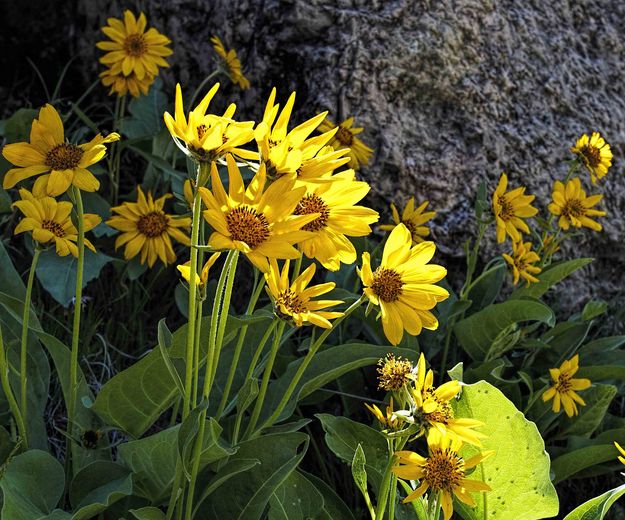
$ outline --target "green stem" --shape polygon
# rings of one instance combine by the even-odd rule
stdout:
[[[383,520],[391,490],[392,467],[394,466],[396,458],[394,452],[394,443],[392,439],[388,439],[389,447],[389,459],[387,464],[385,470],[380,488],[380,493],[381,493],[376,510],[376,518]],[[394,503],[394,496],[393,501]]]
[[[207,75],[194,92],[194,93],[189,103],[189,106],[193,107],[194,104],[199,94],[204,87],[210,80],[221,72],[221,71],[220,67],[214,71],[208,75]]]
[[[265,367],[259,392],[246,433],[247,434],[252,434],[255,428],[262,409],[273,367],[281,341],[282,336],[286,325],[285,321],[281,320],[276,329],[274,336],[274,340],[270,351],[269,358]]]
[[[27,365],[28,337],[31,302],[32,291],[36,267],[41,251],[36,245],[29,273],[24,303],[22,325],[20,356],[20,411],[23,418],[27,418]],[[25,448],[28,444],[28,440],[27,431],[25,428],[21,433],[24,440]]]
[[[396,493],[397,481],[397,476],[394,474],[392,474],[389,495],[390,502],[389,503],[389,516],[388,514],[390,520],[395,520]]]
[[[113,167],[113,200],[114,204],[118,203],[119,196],[120,178],[121,156],[121,148],[118,142],[116,143]],[[126,101],[126,97],[122,96],[118,107],[116,104],[116,111],[114,125],[114,130],[119,132],[120,124],[125,114]]]
[[[184,388],[185,392],[183,401],[182,416],[183,420],[187,417],[191,410],[191,398],[193,381],[194,367],[193,363],[195,358],[194,352],[195,342],[196,320],[196,303],[198,290],[196,280],[198,276],[198,268],[197,264],[198,256],[198,251],[197,247],[198,243],[201,212],[201,198],[198,190],[196,190],[194,198],[192,213],[190,264],[188,308],[188,319],[186,353],[185,382]],[[206,163],[200,163],[198,166],[198,179],[202,174],[204,169],[211,166]]]
[[[194,338],[194,343],[193,354],[194,358],[193,362],[192,403],[191,407],[193,410],[197,405],[197,398],[199,394],[199,371],[200,347],[201,331],[203,307],[203,301],[201,298],[197,304],[197,314]]]
[[[246,324],[241,327],[238,338],[226,383],[216,415],[216,419],[219,421],[226,406],[238,365],[243,345],[249,326],[250,325]],[[265,282],[264,277],[260,276],[260,280],[257,280],[255,289],[250,299],[246,312],[246,316],[250,316],[254,311],[257,302]],[[255,270],[255,278],[259,278],[258,270]]]
[[[84,271],[84,210],[82,198],[80,190],[72,185],[72,195],[76,205],[77,215],[77,225],[78,235],[77,244],[78,252],[74,309],[74,313],[70,359],[70,400],[68,410],[68,437],[66,458],[71,458],[71,443],[69,439],[72,438],[74,426],[77,401],[78,385],[78,358],[80,331],[80,324],[82,305],[83,271]]]
[[[365,296],[362,296],[350,306],[341,317],[335,319],[332,324],[331,328],[325,330],[311,346],[307,354],[300,365],[284,395],[272,414],[259,430],[259,431],[274,424],[275,421],[279,419],[280,415],[290,400],[293,393],[306,369],[312,360],[317,351],[322,345],[326,338],[353,312],[365,301]]]
[[[9,403],[9,406],[17,424],[18,430],[25,450],[28,449],[28,444],[27,439],[25,422],[10,385],[9,378],[9,367],[4,346],[3,336],[1,326],[0,327],[0,381],[5,395]]]

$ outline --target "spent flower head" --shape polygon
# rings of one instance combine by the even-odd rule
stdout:
[[[386,357],[379,360],[377,370],[379,383],[378,388],[388,391],[398,391],[408,384],[412,378],[413,366],[410,361],[401,357],[395,357],[394,354],[388,354]]]

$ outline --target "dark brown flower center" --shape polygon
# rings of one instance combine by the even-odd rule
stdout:
[[[198,139],[201,140],[209,129],[206,125],[202,124],[198,126],[197,125],[197,129]]]
[[[514,212],[514,208],[511,202],[507,200],[506,195],[502,195],[498,197],[498,201],[500,208],[499,216],[502,220],[507,221],[514,217],[515,213]]]
[[[287,310],[289,314],[293,314],[305,312],[306,308],[304,304],[297,294],[292,291],[288,290],[280,293],[280,294],[276,300],[276,306],[281,305]]]
[[[45,159],[45,164],[53,170],[71,170],[77,167],[84,153],[82,149],[72,144],[63,143],[56,146],[47,152]]]
[[[311,194],[306,196],[300,200],[294,212],[295,215],[305,215],[317,213],[321,215],[311,222],[303,226],[301,229],[307,231],[318,231],[326,227],[330,213],[327,204],[320,197],[315,194]]]
[[[570,219],[571,217],[576,218],[580,218],[586,214],[586,209],[582,203],[582,201],[578,199],[573,199],[566,201],[564,208],[562,210],[562,215]]]
[[[426,461],[424,469],[424,478],[427,482],[433,491],[441,491],[452,492],[455,488],[459,486],[461,481],[464,477],[464,461],[456,453],[449,449],[443,450],[436,448],[432,452]]]
[[[129,56],[136,57],[140,57],[147,52],[147,43],[143,35],[139,34],[132,34],[127,36],[124,42],[124,50]]]
[[[601,162],[601,158],[600,149],[591,145],[587,145],[582,148],[581,152],[585,158],[588,164],[593,168],[598,166]]]
[[[63,238],[66,234],[65,230],[64,230],[62,225],[54,221],[50,220],[43,220],[42,224],[42,228],[51,232],[58,238]]]
[[[246,243],[250,248],[254,249],[270,238],[269,223],[264,214],[246,206],[241,206],[230,211],[226,216],[226,223],[232,239]]]
[[[163,212],[155,211],[146,214],[140,217],[137,223],[137,227],[140,233],[150,238],[160,237],[168,229],[169,219]]]
[[[556,392],[561,393],[566,393],[572,389],[571,380],[571,376],[567,374],[560,374],[557,381],[555,385]]]
[[[349,129],[339,126],[337,131],[335,135],[336,139],[343,145],[347,146],[351,146],[354,140],[354,136]]]
[[[393,302],[399,299],[402,292],[403,283],[400,274],[393,269],[379,267],[373,274],[373,282],[371,287],[375,294],[384,302]]]
[[[448,401],[444,401],[436,396],[434,388],[429,388],[424,391],[423,399],[431,399],[437,402],[437,408],[433,412],[425,414],[424,415],[425,420],[430,423],[438,422],[446,425],[454,418],[453,409]]]

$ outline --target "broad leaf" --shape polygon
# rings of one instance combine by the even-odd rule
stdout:
[[[599,427],[617,391],[616,387],[609,385],[595,384],[590,388],[580,393],[587,405],[579,408],[579,415],[567,421],[567,426],[558,437],[566,438],[573,435],[588,437]]]
[[[464,386],[460,399],[455,406],[455,416],[476,419],[485,423],[479,430],[487,436],[482,441],[482,450],[495,450],[494,454],[477,467],[471,478],[483,481],[491,487],[491,492],[473,494],[476,504],[474,510],[459,502],[454,504],[466,519],[477,520],[537,520],[557,515],[559,507],[557,495],[549,476],[550,462],[544,447],[544,442],[534,423],[528,421],[498,389],[485,382]]]
[[[577,270],[592,262],[594,258],[580,258],[552,264],[550,267],[541,272],[538,276],[540,281],[518,289],[511,294],[510,299],[526,298],[525,297],[539,298],[543,295],[553,286],[570,275]]]
[[[560,482],[568,478],[585,469],[602,463],[616,460],[617,452],[613,443],[610,443],[583,447],[585,448],[569,451],[554,459],[552,463],[552,470],[555,474],[554,483]]]
[[[310,481],[305,476],[295,470],[273,493],[270,500],[270,506],[268,520],[305,520],[323,518],[327,516],[321,516],[323,510],[324,500],[322,495]]]
[[[470,307],[466,310],[468,316],[484,308],[493,303],[499,294],[505,277],[506,271],[505,263],[501,262],[493,266],[487,271],[482,273],[475,281],[473,286],[466,297],[471,303]]]
[[[625,495],[625,485],[622,485],[588,501],[578,507],[564,518],[564,520],[604,520],[606,514],[611,507],[621,496]]]

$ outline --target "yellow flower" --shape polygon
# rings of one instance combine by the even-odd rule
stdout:
[[[268,291],[273,301],[276,314],[282,318],[292,322],[298,327],[308,324],[330,329],[332,325],[329,320],[343,316],[342,312],[325,311],[324,309],[344,303],[340,300],[312,300],[312,298],[328,293],[335,288],[335,282],[330,282],[308,287],[316,271],[316,264],[312,264],[290,284],[289,279],[290,260],[286,260],[281,272],[275,258],[271,258],[268,272],[264,275],[267,282]]]
[[[550,374],[553,381],[552,387],[545,391],[542,396],[544,402],[554,398],[552,409],[554,413],[558,413],[562,407],[569,418],[579,414],[576,402],[582,406],[586,404],[583,399],[576,394],[577,391],[585,390],[591,386],[591,381],[588,379],[574,379],[573,377],[579,368],[579,356],[575,355],[572,359],[564,361],[559,368],[554,368],[550,369]]]
[[[384,248],[381,265],[373,273],[369,252],[363,253],[361,269],[359,275],[365,287],[364,293],[372,304],[380,306],[383,329],[387,338],[395,346],[402,340],[404,329],[411,335],[419,335],[423,328],[434,330],[438,327],[438,321],[431,311],[437,303],[446,299],[449,295],[448,291],[434,284],[445,277],[447,269],[438,265],[428,264],[435,252],[436,248],[433,242],[424,242],[413,247],[410,231],[401,223],[390,234]]]
[[[399,464],[392,469],[393,473],[400,478],[408,480],[419,480],[421,485],[404,499],[402,503],[408,503],[420,498],[429,489],[431,493],[431,499],[439,493],[444,520],[451,519],[453,512],[453,496],[470,507],[475,507],[476,504],[470,493],[491,491],[490,487],[483,482],[465,478],[466,471],[475,467],[495,452],[491,451],[480,453],[466,460],[459,453],[463,445],[462,441],[442,434],[436,430],[432,430],[428,436],[428,444],[429,454],[427,458],[411,451],[398,451],[395,455],[399,457]]]
[[[165,202],[172,195],[165,195],[155,200],[149,191],[147,198],[139,186],[137,202],[126,202],[110,209],[115,215],[105,222],[110,226],[122,232],[115,242],[115,249],[125,245],[124,257],[127,261],[141,253],[141,264],[147,263],[151,268],[159,258],[165,265],[175,262],[176,258],[171,239],[174,239],[186,246],[190,246],[190,238],[179,228],[188,229],[191,223],[191,218],[176,218],[165,213],[163,209]]]
[[[391,396],[389,405],[386,408],[386,415],[374,404],[370,405],[365,402],[365,407],[370,411],[382,426],[386,428],[391,430],[395,430],[400,428],[401,424],[397,417],[394,416],[393,405],[393,399]]]
[[[367,236],[371,233],[370,224],[376,222],[380,215],[374,210],[363,206],[355,205],[370,191],[370,187],[366,182],[354,181],[355,174],[352,169],[332,176],[332,181],[314,185],[298,203],[295,209],[295,215],[319,214],[317,218],[301,228],[312,233],[310,238],[299,243],[298,248],[309,258],[315,258],[326,268],[332,271],[339,270],[341,263],[350,264],[354,263],[357,257],[356,250],[347,237]]]
[[[44,197],[38,198],[25,189],[19,189],[21,200],[16,202],[12,205],[17,208],[25,215],[17,226],[14,233],[32,232],[33,240],[43,245],[54,242],[56,249],[56,253],[60,256],[66,256],[71,253],[74,257],[78,256],[77,242],[78,238],[78,232],[71,219],[71,214],[73,206],[70,202],[64,201],[60,202],[51,197]],[[84,229],[86,233],[101,223],[101,218],[94,214],[84,214]],[[85,246],[95,252],[95,248],[89,240],[85,238]]]
[[[210,269],[221,255],[221,253],[213,253],[208,259],[205,263],[202,269],[201,273],[197,273],[195,277],[195,284],[201,288],[205,287],[208,280],[209,271]],[[190,264],[190,260],[185,263],[177,266],[177,268],[184,280],[188,283],[190,283],[191,273]]]
[[[508,181],[506,173],[502,173],[497,187],[493,195],[492,202],[492,206],[495,217],[497,230],[497,240],[500,244],[505,241],[506,233],[510,236],[513,242],[521,241],[521,236],[520,232],[529,233],[529,228],[523,219],[535,216],[539,211],[530,204],[536,196],[530,195],[525,195],[525,187],[520,187],[506,193]]]
[[[233,83],[238,85],[243,90],[247,89],[251,86],[249,81],[242,72],[241,67],[241,63],[237,55],[237,52],[233,49],[227,51],[219,37],[213,36],[211,40],[214,49],[224,62],[228,73]]]
[[[187,120],[184,112],[181,88],[179,84],[176,85],[175,106],[175,118],[166,111],[164,118],[167,127],[174,140],[182,151],[199,161],[213,161],[227,153],[231,153],[246,158],[256,157],[251,152],[237,148],[253,139],[253,121],[243,122],[237,122],[232,119],[237,106],[231,103],[222,116],[218,116],[206,113],[210,102],[219,88],[218,82],[209,91],[195,108],[190,112]]]
[[[268,176],[272,178],[291,173],[297,173],[305,160],[314,158],[332,137],[333,133],[328,133],[308,139],[309,135],[319,126],[326,113],[320,114],[308,120],[289,131],[288,125],[295,99],[295,91],[291,95],[279,115],[280,104],[275,104],[276,89],[273,88],[265,108],[263,119],[257,126],[254,132],[254,137],[257,143],[260,155],[260,160],[265,164]]]
[[[615,446],[618,450],[622,456],[618,456],[618,459],[621,463],[625,465],[625,450],[616,442],[614,442]]]
[[[204,212],[204,219],[213,227],[214,231],[209,239],[209,245],[217,250],[236,249],[244,253],[253,264],[264,273],[269,270],[268,258],[285,259],[299,258],[300,254],[293,245],[310,237],[311,233],[301,230],[302,227],[316,218],[318,214],[298,216],[293,215],[294,210],[305,191],[304,187],[294,189],[294,176],[285,176],[272,183],[266,190],[266,167],[262,165],[245,190],[240,171],[232,156],[228,154],[227,159],[230,192],[226,193],[215,163],[211,163],[212,191],[202,187],[198,190],[207,208]]]
[[[455,418],[451,402],[461,391],[461,384],[454,379],[434,388],[433,381],[433,370],[426,370],[425,356],[421,353],[417,368],[416,380],[413,387],[409,388],[415,409],[412,413],[412,419],[409,417],[405,418],[420,427],[420,434],[427,433],[432,430],[436,430],[476,446],[481,446],[480,439],[485,436],[473,429],[484,425],[481,421],[465,418]]]
[[[150,84],[159,71],[159,67],[170,67],[164,58],[172,54],[172,50],[167,46],[172,42],[152,27],[146,31],[147,20],[142,12],[137,19],[131,11],[125,10],[123,21],[112,17],[107,20],[108,26],[102,27],[102,31],[111,41],[102,41],[95,44],[98,48],[108,52],[100,58],[100,62],[108,67],[108,73],[103,78],[103,82],[106,86],[114,76],[134,77],[136,81],[143,82],[147,79]],[[121,96],[124,89],[120,87],[118,91],[114,84],[113,89]],[[127,88],[132,92],[127,83]]]
[[[536,252],[532,251],[532,244],[529,242],[520,242],[512,242],[512,256],[504,253],[502,256],[511,266],[513,273],[513,284],[518,284],[520,276],[526,280],[528,284],[540,282],[534,275],[540,273],[542,269],[532,264],[540,261],[540,257]]]
[[[586,227],[596,231],[601,231],[603,226],[589,217],[601,216],[605,216],[606,212],[601,210],[591,209],[602,200],[603,196],[600,194],[588,196],[582,187],[580,179],[576,177],[568,181],[566,185],[559,181],[555,182],[552,195],[553,201],[548,207],[549,211],[554,215],[559,217],[558,224],[563,230],[567,231],[571,225],[578,228],[582,227]]]
[[[5,175],[3,185],[5,189],[12,188],[17,183],[34,176],[50,172],[45,178],[46,194],[50,196],[57,196],[66,192],[71,184],[84,191],[94,192],[99,189],[100,183],[87,168],[101,160],[106,152],[105,144],[119,139],[118,133],[111,133],[105,138],[98,134],[90,142],[79,145],[70,144],[65,141],[63,123],[58,113],[52,105],[46,104],[40,111],[38,116],[32,123],[29,143],[23,142],[5,145],[2,152],[4,157],[18,168],[11,168]]]
[[[366,145],[356,136],[364,130],[360,127],[353,127],[354,118],[352,117],[337,125],[327,118],[320,124],[318,131],[325,132],[333,129],[337,129],[334,140],[329,144],[336,149],[345,149],[349,150],[350,160],[349,167],[357,170],[362,166],[368,164],[373,150]]]
[[[411,233],[412,239],[414,245],[423,242],[423,238],[428,236],[430,232],[429,228],[423,225],[436,216],[436,211],[424,212],[430,201],[423,202],[416,210],[414,206],[415,202],[413,196],[406,205],[402,213],[401,218],[395,205],[391,203],[391,210],[395,224],[385,224],[380,226],[380,230],[391,231],[402,222],[408,228]]]
[[[379,383],[378,388],[388,391],[397,391],[404,387],[412,378],[412,372],[413,368],[412,363],[408,360],[400,357],[396,358],[393,354],[388,354],[386,358],[378,360],[378,366],[377,370]]]
[[[593,132],[590,139],[587,134],[583,134],[576,142],[575,146],[571,148],[571,152],[575,153],[584,163],[590,174],[593,184],[607,174],[612,162],[613,155],[609,144],[601,137],[599,132]]]
[[[349,156],[345,156],[347,149],[335,150],[330,146],[324,146],[318,149],[318,143],[314,143],[313,139],[310,139],[306,142],[313,145],[305,148],[302,155],[302,164],[296,171],[298,180],[297,184],[304,183],[311,183],[328,182],[332,173],[337,169],[350,161]]]
[[[110,88],[109,94],[117,93],[120,96],[124,96],[130,93],[133,97],[137,97],[142,94],[146,96],[156,77],[149,74],[147,74],[140,80],[134,72],[127,76],[120,74],[113,74],[110,69],[101,72],[99,76],[102,80],[103,85]]]

